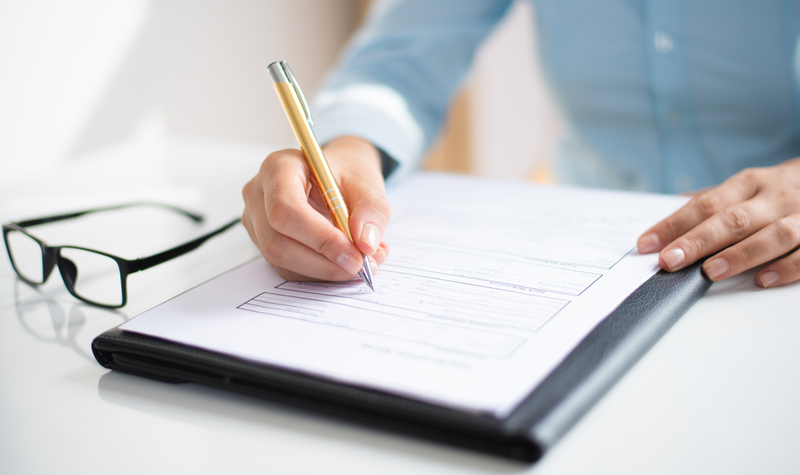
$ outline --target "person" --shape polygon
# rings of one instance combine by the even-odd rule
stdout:
[[[659,252],[659,266],[668,271],[676,271],[708,256],[702,268],[711,281],[721,280],[768,262],[754,277],[760,287],[782,286],[800,279],[800,163],[800,65],[800,2],[789,0],[533,0],[543,70],[570,126],[555,156],[555,172],[560,183],[677,193],[704,187],[686,205],[642,234],[636,245],[641,253]],[[290,280],[341,280],[353,278],[360,267],[359,252],[371,256],[377,266],[384,262],[390,249],[381,239],[392,215],[384,184],[387,174],[395,180],[411,172],[438,132],[450,99],[468,71],[475,49],[508,10],[513,0],[389,0],[376,3],[312,106],[318,136],[350,209],[353,244],[327,221],[299,149],[270,153],[255,177],[244,186],[243,224],[266,259],[281,276]]]

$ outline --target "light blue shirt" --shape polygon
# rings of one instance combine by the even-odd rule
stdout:
[[[558,146],[554,166],[559,183],[667,192],[680,192],[717,184],[746,167],[773,165],[800,155],[800,51],[800,0],[530,0],[534,7],[543,70],[570,127]],[[511,0],[413,0],[379,2],[321,91],[314,109],[317,136],[323,142],[344,134],[358,135],[372,142],[400,162],[399,176],[415,168],[439,131],[451,99],[467,73],[477,47],[508,10]]]

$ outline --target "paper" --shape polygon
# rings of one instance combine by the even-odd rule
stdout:
[[[505,416],[548,375],[596,325],[657,270],[657,256],[636,254],[635,241],[639,234],[686,202],[684,197],[539,186],[424,173],[409,180],[390,195],[394,216],[385,237],[391,248],[389,260],[376,273],[374,294],[359,280],[342,283],[285,282],[260,258],[128,321],[120,328],[252,360],[464,410]]]

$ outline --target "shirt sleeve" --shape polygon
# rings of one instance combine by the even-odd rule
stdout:
[[[342,135],[355,135],[370,141],[400,164],[396,174],[402,176],[414,169],[438,133],[453,95],[467,74],[477,47],[508,10],[512,0],[387,0],[376,2],[364,24],[348,45],[336,69],[329,76],[314,103],[315,134],[322,144]]]

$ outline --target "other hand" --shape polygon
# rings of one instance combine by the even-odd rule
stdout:
[[[337,138],[324,147],[324,152],[350,212],[350,230],[354,242],[332,224],[301,151],[292,149],[274,152],[264,160],[257,175],[243,187],[243,196],[245,204],[242,221],[250,236],[268,262],[284,279],[339,281],[352,279],[362,267],[361,254],[371,256],[373,264],[382,265],[388,254],[388,247],[381,240],[390,218],[390,206],[386,196],[378,149],[363,139],[348,136]]]
[[[712,281],[718,281],[779,258],[759,271],[755,277],[757,285],[765,288],[784,285],[800,279],[800,206],[800,157],[775,166],[743,170],[716,187],[698,195],[676,212],[647,231],[638,239],[637,246],[640,253],[659,251],[659,265],[667,271],[679,270],[706,256],[710,256],[703,265],[704,272]]]

